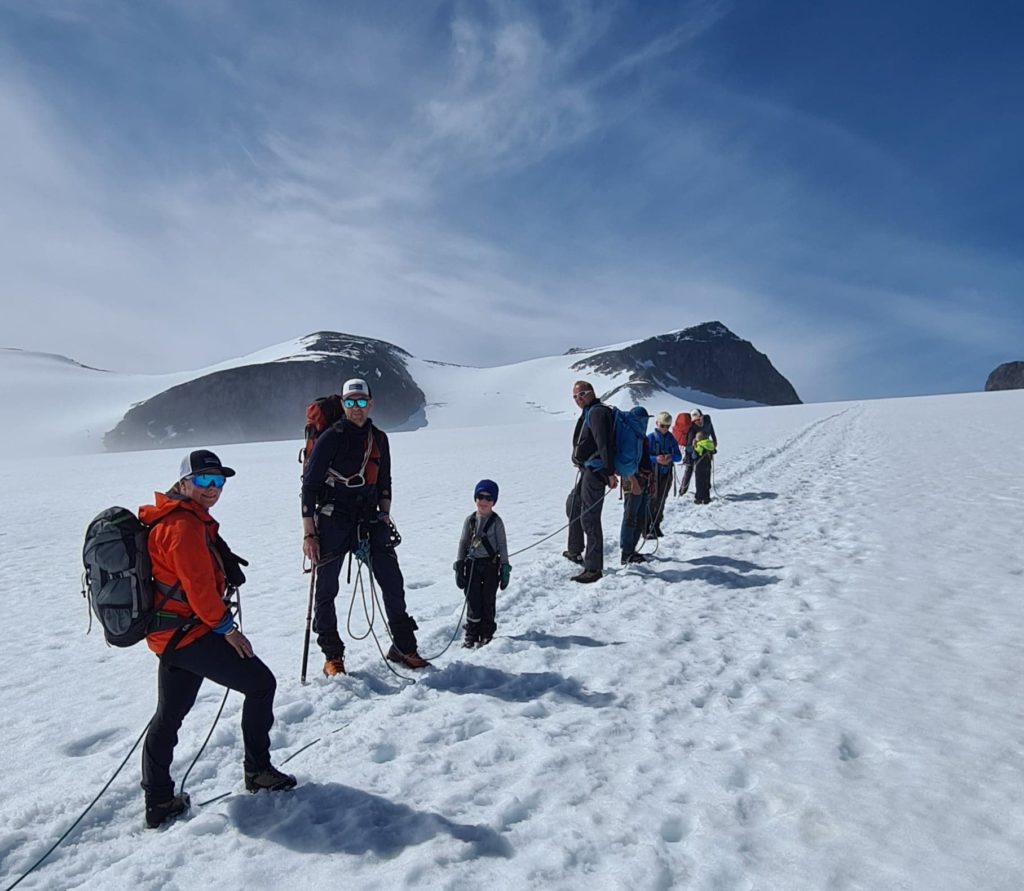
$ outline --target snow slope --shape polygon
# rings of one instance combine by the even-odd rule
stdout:
[[[604,508],[607,576],[594,586],[573,585],[562,533],[515,558],[512,585],[498,599],[499,637],[479,652],[450,648],[413,686],[389,673],[371,640],[348,640],[350,676],[327,682],[313,669],[306,688],[297,683],[308,582],[301,572],[295,443],[250,444],[219,449],[237,470],[215,512],[234,548],[254,561],[244,593],[244,624],[256,648],[279,677],[273,757],[298,774],[301,785],[290,795],[241,795],[240,698],[233,696],[188,784],[195,803],[233,792],[163,831],[143,831],[137,754],[67,842],[19,888],[337,888],[1018,889],[1024,885],[1024,729],[1021,583],[1024,576],[1024,392],[1011,392],[718,412],[717,498],[706,508],[678,498],[668,506],[664,537],[651,563],[621,571],[614,543],[622,509],[613,495]],[[123,758],[150,716],[155,698],[155,661],[143,648],[116,652],[81,634],[87,620],[79,589],[81,535],[90,517],[109,504],[137,505],[174,480],[177,453],[147,452],[0,461],[0,586],[7,623],[0,668],[4,723],[0,787],[0,883],[17,879],[82,811]],[[559,527],[573,474],[568,459],[569,415],[501,426],[423,430],[393,436],[400,556],[425,655],[439,653],[455,631],[461,603],[449,568],[475,480],[495,477],[512,549],[521,549]],[[222,692],[208,683],[182,729],[175,770],[179,781],[210,726]],[[356,634],[367,627],[360,607],[351,621]]]

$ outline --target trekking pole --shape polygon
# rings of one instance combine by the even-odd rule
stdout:
[[[310,580],[308,601],[301,669],[300,683],[305,685],[306,683],[309,649],[310,644],[311,628],[315,581],[316,577],[316,566],[315,563],[309,570],[310,576]]]

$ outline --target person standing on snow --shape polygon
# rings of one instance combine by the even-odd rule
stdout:
[[[678,443],[671,432],[672,416],[668,411],[661,411],[656,417],[656,429],[648,435],[648,445],[652,467],[656,474],[656,488],[653,498],[653,504],[649,513],[649,522],[644,532],[645,537],[656,538],[664,536],[661,528],[668,491],[671,487],[674,470],[674,463],[682,462],[682,455]]]
[[[195,450],[183,458],[179,470],[179,481],[166,493],[155,493],[155,504],[141,506],[139,519],[149,527],[148,544],[158,608],[146,642],[159,657],[157,709],[148,727],[142,755],[142,785],[145,791],[147,827],[155,829],[189,809],[187,795],[175,795],[170,771],[179,728],[194,703],[205,678],[245,695],[242,716],[245,787],[252,792],[289,790],[296,785],[295,777],[277,770],[270,762],[270,737],[276,681],[271,671],[254,653],[251,644],[235,622],[227,602],[234,588],[244,581],[237,558],[219,536],[219,525],[208,513],[220,498],[227,479],[236,473],[209,450]]]
[[[598,399],[592,385],[585,381],[576,381],[573,386],[572,397],[581,410],[573,435],[572,462],[581,472],[568,503],[569,528],[567,549],[562,555],[571,561],[583,565],[583,571],[571,579],[576,582],[591,583],[598,581],[603,575],[603,533],[601,513],[606,489],[615,489],[619,482],[613,466],[614,432],[614,416],[612,410]]]
[[[703,432],[707,434],[717,449],[717,437],[710,416],[695,408],[691,413],[692,422],[688,430],[685,444],[685,451],[683,459],[684,467],[684,473],[679,492],[680,497],[686,493],[692,476],[695,458],[694,444],[697,434]]]
[[[457,586],[466,593],[467,615],[464,644],[465,648],[482,647],[491,641],[496,631],[496,592],[507,588],[511,573],[505,529],[502,519],[493,509],[498,497],[499,487],[494,481],[485,479],[478,482],[474,491],[476,509],[464,522],[454,566]]]
[[[317,642],[325,657],[324,674],[330,677],[345,673],[344,646],[338,631],[335,603],[343,557],[363,545],[368,545],[370,569],[380,588],[393,642],[386,658],[415,669],[429,665],[417,652],[416,622],[407,612],[403,577],[391,538],[390,512],[392,499],[391,459],[388,437],[369,420],[373,405],[372,392],[364,379],[351,379],[345,383],[342,394],[344,418],[323,432],[317,439],[303,473],[302,490],[303,554],[316,566],[314,620]]]
[[[653,471],[648,439],[644,436],[641,441],[642,449],[637,472],[632,478],[622,478],[622,488],[624,513],[620,530],[621,564],[646,562],[647,557],[636,550],[643,529],[649,522],[652,500],[656,485]],[[635,407],[632,412],[642,416],[645,430],[649,414],[641,407]]]
[[[709,504],[711,499],[711,486],[712,466],[716,448],[714,443],[707,433],[701,431],[695,436],[694,447],[696,459],[694,466],[695,492],[694,503],[699,504]]]

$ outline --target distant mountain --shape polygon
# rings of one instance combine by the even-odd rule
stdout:
[[[1018,389],[1024,389],[1024,361],[1011,361],[998,366],[988,377],[985,386],[986,391]]]
[[[187,445],[299,438],[305,421],[304,408],[315,397],[338,392],[345,378],[365,377],[378,400],[374,418],[388,430],[412,429],[423,425],[424,394],[410,375],[405,360],[411,357],[404,350],[383,341],[324,331],[301,338],[294,353],[266,361],[217,370],[177,385],[131,408],[117,426],[102,438],[107,450],[130,450]]]
[[[766,355],[756,350],[750,342],[739,338],[722,323],[714,321],[672,333],[653,337],[619,349],[597,352],[575,362],[571,367],[583,373],[594,371],[607,375],[622,373],[629,375],[629,387],[637,401],[648,398],[660,389],[670,393],[680,390],[698,391],[719,397],[769,405],[797,404],[801,401],[791,383],[776,370]]]
[[[799,402],[796,393],[765,356],[716,322],[643,340],[602,347],[576,348],[569,354],[543,357],[503,366],[472,367],[414,357],[396,345],[366,337],[323,331],[197,370],[157,374],[136,374],[92,369],[66,357],[14,349],[0,349],[0,431],[33,431],[36,453],[58,454],[217,445],[236,442],[299,439],[305,422],[305,406],[316,397],[338,392],[345,378],[365,377],[375,392],[374,420],[391,433],[424,427],[459,428],[569,420],[577,414],[571,396],[573,380],[587,378],[606,402],[625,408],[641,402],[653,412]],[[0,437],[0,454],[20,453],[21,437]]]

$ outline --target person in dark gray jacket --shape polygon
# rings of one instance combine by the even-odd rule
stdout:
[[[603,577],[603,533],[601,513],[607,489],[615,489],[619,482],[613,464],[614,434],[614,415],[611,408],[601,403],[590,382],[576,381],[573,387],[573,399],[582,411],[574,430],[572,461],[580,472],[575,486],[567,501],[567,514],[569,519],[568,546],[562,555],[574,563],[582,564],[584,570],[572,578],[573,582],[594,583]]]
[[[505,529],[502,519],[493,509],[498,497],[499,487],[493,480],[485,479],[478,482],[474,490],[476,509],[464,522],[454,566],[457,587],[465,591],[467,602],[467,615],[464,644],[465,648],[482,647],[491,641],[496,630],[496,591],[507,587],[511,573]]]

